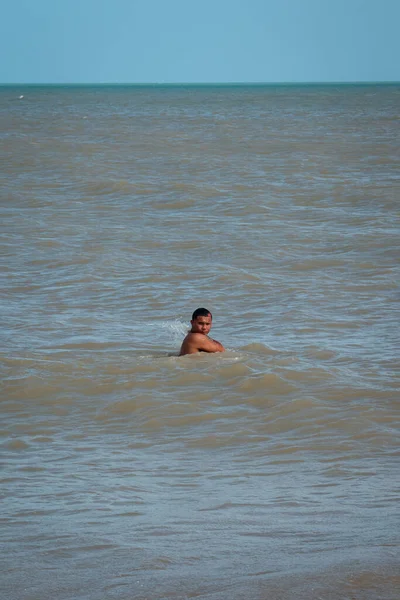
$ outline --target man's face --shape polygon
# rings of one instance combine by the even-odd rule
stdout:
[[[209,316],[199,316],[195,319],[191,321],[192,329],[191,328],[192,333],[201,333],[205,335],[208,335],[209,331],[210,331],[212,323],[211,315],[207,315]]]

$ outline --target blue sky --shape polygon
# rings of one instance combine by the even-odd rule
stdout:
[[[44,83],[253,82],[400,81],[400,0],[203,0],[195,2],[191,0],[15,0],[3,4],[0,26],[0,83]]]

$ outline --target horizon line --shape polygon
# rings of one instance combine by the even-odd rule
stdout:
[[[384,85],[393,85],[400,84],[400,80],[356,80],[352,81],[270,81],[239,81],[219,82],[215,81],[181,82],[154,81],[144,82],[115,82],[111,81],[95,82],[6,82],[0,82],[0,87],[13,86],[108,86],[177,86],[258,86],[275,86],[280,85],[284,86],[309,85],[375,85],[379,84]]]

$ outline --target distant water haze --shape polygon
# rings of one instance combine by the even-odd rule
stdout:
[[[210,600],[268,599],[396,600],[399,596],[398,508],[399,490],[399,281],[400,85],[343,86],[197,86],[0,87],[0,135],[3,148],[1,198],[1,442],[3,462],[2,591],[7,600],[183,599],[197,596]],[[203,305],[213,312],[212,335],[228,349],[225,353],[177,357],[194,309]]]

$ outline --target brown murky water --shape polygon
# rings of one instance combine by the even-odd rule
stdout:
[[[399,423],[399,116],[400,86],[0,88],[0,120],[3,157],[1,196],[2,273],[1,392],[2,590],[7,600],[204,599],[323,599],[396,600],[400,596],[398,575]],[[176,357],[193,309],[203,305],[214,312],[213,335],[229,349],[225,354]]]

